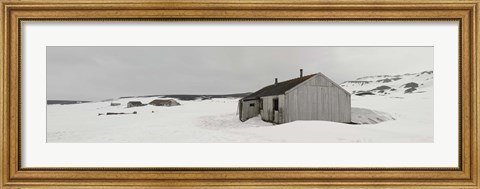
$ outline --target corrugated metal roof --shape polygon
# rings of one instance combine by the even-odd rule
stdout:
[[[315,75],[317,74],[312,74],[310,75],[309,75],[293,79],[281,82],[267,86],[243,98],[243,100],[250,100],[257,99],[264,96],[278,95],[283,94],[290,89],[309,79]]]

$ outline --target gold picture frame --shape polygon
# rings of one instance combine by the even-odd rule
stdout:
[[[206,188],[295,188],[299,187],[312,188],[365,188],[369,187],[392,188],[480,188],[478,140],[480,136],[478,129],[479,81],[478,72],[480,4],[478,0],[466,1],[438,0],[427,1],[419,0],[390,0],[374,1],[362,0],[358,1],[350,0],[333,1],[327,0],[214,0],[196,1],[182,0],[178,1],[128,0],[75,0],[69,1],[47,0],[1,0],[2,25],[1,68],[2,85],[0,89],[1,131],[1,188],[117,188],[121,187],[144,188],[148,187],[161,188],[187,188],[191,187]],[[52,168],[21,168],[21,160],[21,82],[20,78],[21,46],[21,23],[28,21],[96,21],[100,22],[131,21],[329,21],[393,22],[402,21],[459,21],[459,79],[460,83],[459,108],[459,168],[261,168],[235,168],[231,167],[217,168]]]

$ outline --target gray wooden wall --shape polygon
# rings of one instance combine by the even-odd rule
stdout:
[[[240,111],[240,119],[241,121],[245,121],[248,120],[248,119],[256,116],[259,115],[259,100],[252,100],[246,101],[240,100],[241,105],[242,107],[242,111]],[[252,107],[249,105],[253,103],[255,105]]]
[[[271,96],[261,97],[263,105],[263,110],[260,110],[260,112],[262,119],[263,120],[276,123],[284,123],[284,115],[285,99],[285,95],[274,95],[276,96]],[[273,99],[277,97],[279,101],[279,105],[277,115],[273,110]],[[273,118],[276,117],[276,119]]]
[[[285,99],[285,109],[283,122],[289,122],[297,120],[322,120],[340,122],[351,122],[351,103],[350,94],[342,89],[335,85],[328,79],[319,74],[306,82],[293,88],[286,92]]]

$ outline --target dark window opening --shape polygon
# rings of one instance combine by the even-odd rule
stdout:
[[[260,99],[259,104],[259,109],[262,110],[263,110],[263,99]]]
[[[278,108],[279,105],[278,98],[274,98],[276,99],[273,99],[273,109],[274,111],[278,111],[279,106]]]
[[[250,107],[254,107],[256,105],[254,103],[250,103],[249,105]]]

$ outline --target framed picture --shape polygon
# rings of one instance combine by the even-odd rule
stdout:
[[[350,187],[479,188],[478,113],[478,39],[479,1],[339,1],[234,1],[228,0],[195,2],[187,1],[107,1],[89,0],[64,2],[48,0],[44,1],[2,1],[1,118],[1,188],[27,188],[31,187],[62,188],[69,187],[102,188],[108,187],[199,188],[345,188]]]

